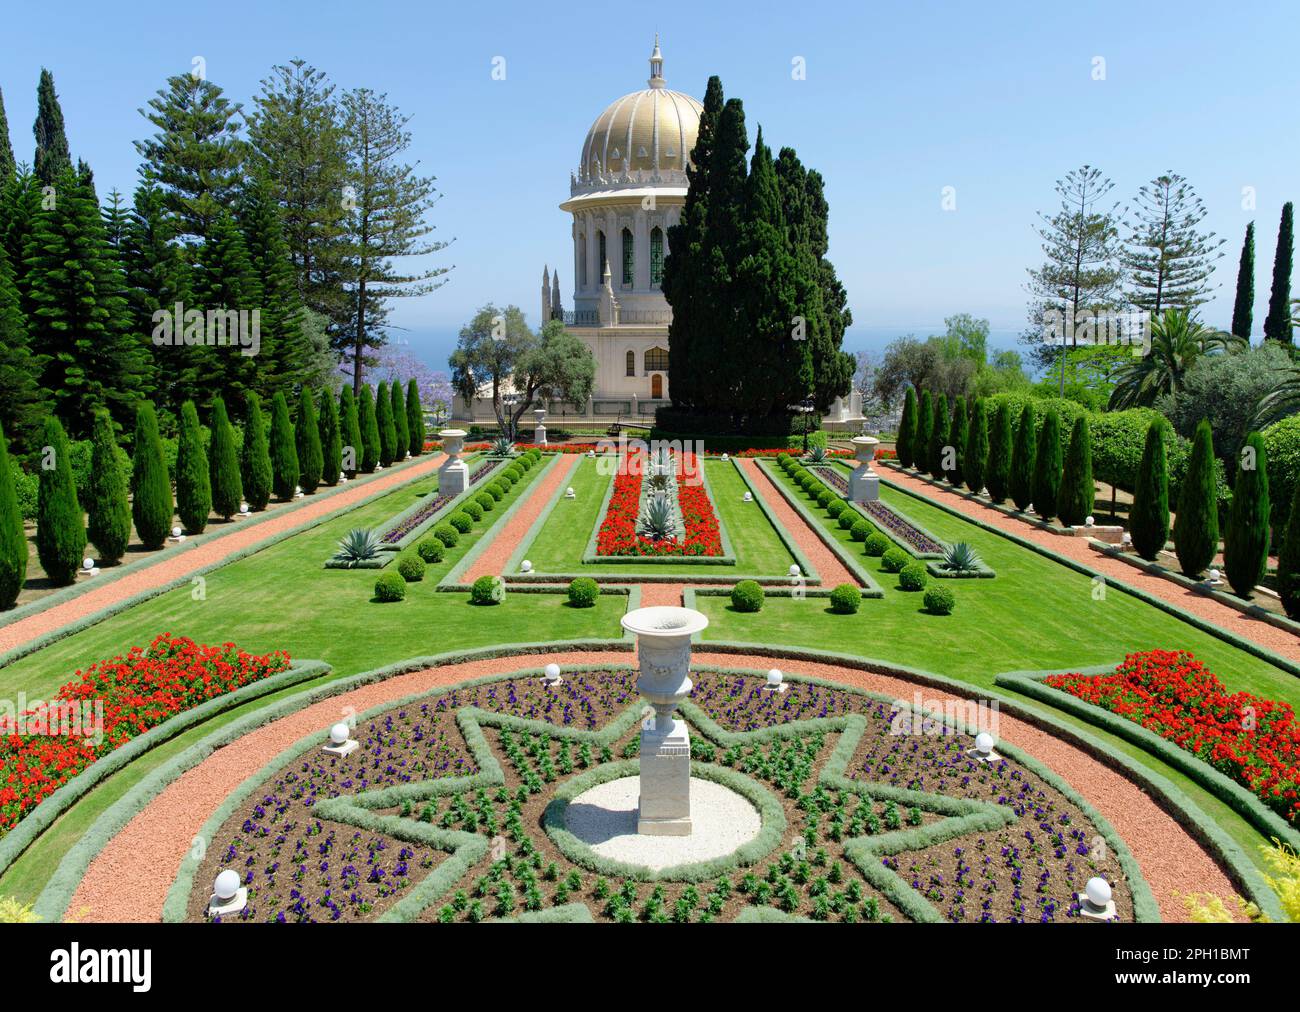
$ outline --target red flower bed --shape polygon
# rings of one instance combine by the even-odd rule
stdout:
[[[642,556],[719,556],[723,554],[719,524],[703,484],[687,483],[686,476],[700,473],[693,454],[677,454],[678,501],[685,527],[684,537],[655,541],[641,537],[636,530],[642,483],[642,466],[624,466],[614,480],[614,487],[597,538],[597,552],[601,555]]]
[[[1300,726],[1290,705],[1244,692],[1229,693],[1215,675],[1186,651],[1152,651],[1129,655],[1112,674],[1089,676],[1066,674],[1048,676],[1045,683],[1141,725],[1201,759],[1248,789],[1293,824],[1300,824]]]
[[[251,655],[228,643],[218,646],[199,645],[187,638],[162,634],[147,648],[135,647],[126,655],[95,663],[61,688],[52,702],[42,703],[24,713],[0,717],[0,833],[7,832],[38,803],[94,761],[169,718],[203,702],[287,669],[290,657],[283,650],[262,656]]]

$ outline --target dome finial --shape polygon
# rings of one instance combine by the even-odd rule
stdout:
[[[663,58],[660,50],[659,35],[656,31],[653,51],[650,57],[651,75],[648,83],[651,88],[663,88],[665,84],[663,73]]]

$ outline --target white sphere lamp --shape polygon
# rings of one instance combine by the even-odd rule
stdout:
[[[346,723],[340,722],[332,726],[329,733],[331,743],[337,746],[343,745],[348,740],[349,734],[349,729]]]
[[[987,732],[981,732],[976,736],[975,743],[975,748],[980,755],[985,756],[989,755],[993,750],[995,743],[993,736]]]
[[[214,895],[221,904],[230,903],[236,896],[240,886],[240,876],[233,870],[227,869],[220,872],[216,877],[214,888]]]
[[[1099,876],[1088,879],[1085,887],[1085,893],[1088,903],[1097,909],[1104,909],[1111,901],[1113,895],[1111,885],[1103,878]]]
[[[802,575],[800,567],[796,564],[792,564],[789,568],[789,577],[798,577]]]
[[[87,572],[94,570],[94,560],[87,556],[83,561],[83,569]]]
[[[178,539],[182,536],[182,530],[181,526],[177,525],[172,527],[172,537]]]
[[[1090,515],[1085,518],[1085,526],[1090,528],[1094,526],[1095,522],[1095,518]]]
[[[778,669],[773,668],[767,674],[767,684],[769,688],[777,688],[783,683],[783,673]]]
[[[753,497],[752,492],[746,491],[743,496],[743,501],[748,503],[753,501]]]
[[[1212,585],[1216,585],[1220,583],[1221,579],[1221,572],[1216,567],[1209,570],[1209,577],[1208,582]]]

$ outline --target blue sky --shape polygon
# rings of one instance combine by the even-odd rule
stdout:
[[[855,321],[848,345],[874,348],[898,332],[935,332],[950,313],[965,311],[991,319],[996,344],[1006,345],[1024,324],[1025,268],[1039,259],[1035,212],[1054,207],[1053,181],[1086,161],[1098,165],[1115,181],[1114,198],[1128,204],[1140,184],[1169,168],[1189,177],[1210,210],[1205,224],[1227,240],[1216,280],[1222,286],[1204,315],[1219,326],[1229,322],[1237,256],[1246,222],[1257,221],[1256,331],[1263,321],[1280,206],[1298,194],[1294,12],[1287,3],[1085,3],[657,3],[653,5],[405,2],[228,2],[218,5],[65,1],[55,17],[39,4],[11,5],[0,42],[0,80],[17,157],[31,160],[35,85],[41,65],[54,72],[74,155],[92,164],[100,192],[134,187],[137,159],[132,142],[148,132],[138,111],[171,73],[188,71],[195,55],[232,98],[248,104],[271,65],[300,57],[329,72],[341,88],[364,85],[383,92],[412,118],[413,156],[437,178],[443,197],[433,217],[440,236],[456,242],[430,263],[456,264],[448,285],[426,299],[403,301],[393,316],[416,354],[440,369],[460,324],[486,301],[516,302],[535,320],[542,264],[560,264],[568,304],[571,256],[567,216],[558,210],[590,122],[616,97],[644,86],[653,34],[660,31],[669,86],[701,96],[709,74],[720,74],[728,95],[743,98],[752,136],[759,123],[773,148],[788,144],[825,176],[831,207],[831,255],[850,294]],[[956,190],[956,211],[941,209],[943,187]],[[506,80],[491,79],[495,57],[505,57]],[[1242,209],[1243,187],[1254,187],[1256,208]],[[796,56],[806,63],[806,80],[791,79]],[[1093,79],[1096,57],[1105,60],[1105,80]]]

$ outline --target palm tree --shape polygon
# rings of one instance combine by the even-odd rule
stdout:
[[[1249,427],[1254,430],[1260,430],[1300,409],[1300,365],[1290,369],[1272,390],[1260,399]],[[1300,326],[1300,299],[1294,299],[1292,303],[1292,326]],[[1293,358],[1296,353],[1292,350]]]
[[[1150,347],[1142,357],[1123,367],[1117,375],[1117,381],[1108,406],[1113,410],[1152,405],[1161,395],[1176,393],[1180,388],[1184,374],[1202,355],[1237,351],[1247,346],[1247,342],[1233,335],[1206,327],[1187,311],[1174,309],[1163,312],[1152,320]]]

